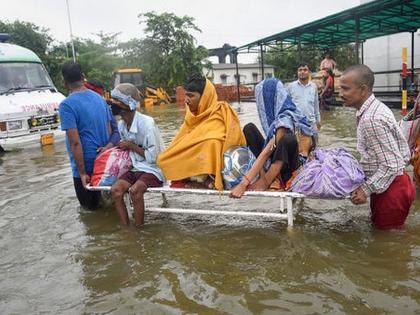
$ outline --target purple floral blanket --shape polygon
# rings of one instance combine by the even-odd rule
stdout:
[[[294,180],[290,189],[291,191],[301,193],[307,196],[338,199],[347,197],[350,193],[363,183],[365,176],[360,164],[345,148],[335,148],[327,149],[320,148],[314,151],[315,159],[308,162]]]

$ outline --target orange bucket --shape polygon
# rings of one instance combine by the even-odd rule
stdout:
[[[54,134],[52,133],[47,133],[49,134],[45,134],[41,135],[40,140],[42,146],[49,145],[53,144],[54,142]]]

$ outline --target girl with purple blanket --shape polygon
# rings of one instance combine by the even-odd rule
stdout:
[[[301,193],[307,196],[337,199],[348,197],[352,191],[361,185],[364,181],[364,173],[358,161],[348,152],[344,148],[320,149],[314,151],[313,155],[314,159],[307,163],[302,171],[295,178],[291,186],[291,191]]]
[[[285,188],[288,182],[290,182],[294,174],[301,164],[299,160],[299,149],[297,139],[295,134],[297,131],[308,137],[312,137],[315,132],[305,117],[301,114],[284,87],[281,81],[275,78],[271,78],[263,81],[258,84],[255,89],[256,103],[261,123],[266,137],[262,135],[254,124],[249,124],[244,127],[244,133],[249,147],[257,159],[248,173],[244,176],[239,184],[232,189],[230,196],[234,198],[240,198],[247,189],[260,191],[269,189],[273,184],[277,184],[277,188]]]

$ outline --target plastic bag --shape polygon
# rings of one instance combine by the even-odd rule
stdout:
[[[91,186],[110,186],[122,175],[128,171],[132,168],[132,163],[129,150],[124,150],[114,147],[101,153],[95,160],[93,173],[91,177]]]

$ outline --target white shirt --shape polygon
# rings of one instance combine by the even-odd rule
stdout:
[[[153,118],[137,112],[136,111],[129,131],[127,125],[123,120],[120,121],[118,127],[120,134],[122,140],[127,140],[141,146],[144,150],[144,157],[134,151],[130,151],[130,157],[132,161],[133,167],[132,171],[141,171],[155,175],[160,181],[164,182],[165,180],[162,172],[156,163],[157,157],[160,152],[164,150],[163,141],[158,128]]]

